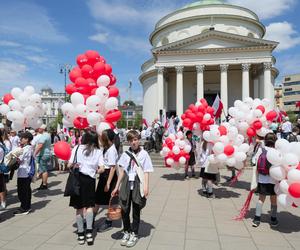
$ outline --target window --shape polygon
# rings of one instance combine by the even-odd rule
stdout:
[[[250,32],[249,32],[247,36],[250,38],[254,38],[254,34]]]
[[[286,92],[294,90],[291,88],[286,88],[285,91]]]
[[[55,110],[52,110],[52,115],[55,116],[56,114],[55,115]]]
[[[286,91],[284,95],[286,96],[291,95],[299,95],[300,93],[300,91],[292,91],[291,92],[287,92],[286,94]]]
[[[165,45],[169,43],[169,41],[167,37],[164,37],[162,40],[162,45]]]
[[[128,111],[127,114],[129,116],[133,116],[133,112],[132,111]]]
[[[296,102],[294,101],[290,101],[288,102],[284,102],[284,105],[295,105]]]
[[[292,78],[289,77],[285,78],[285,81],[290,81],[291,79]]]
[[[300,85],[300,81],[296,81],[298,82],[294,82],[284,83],[284,86],[289,86],[296,85]]]

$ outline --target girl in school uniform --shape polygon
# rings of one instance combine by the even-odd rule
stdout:
[[[82,145],[78,145],[73,148],[70,160],[69,161],[69,167],[75,168],[79,168],[79,172],[80,196],[70,196],[70,206],[76,209],[76,218],[78,238],[78,242],[80,245],[84,244],[86,239],[88,245],[93,244],[93,234],[92,236],[94,213],[93,215],[93,210],[95,206],[95,196],[96,178],[96,174],[104,171],[103,167],[103,163],[102,152],[99,148],[98,136],[95,132],[91,131],[86,131],[82,138]],[[86,222],[86,235],[84,232],[84,215]]]
[[[96,206],[94,212],[96,216],[100,206],[107,208],[111,197],[111,193],[114,188],[117,181],[117,177],[116,168],[118,157],[118,153],[116,148],[113,142],[114,142],[115,133],[112,129],[108,129],[103,131],[100,137],[100,141],[103,148],[103,153],[102,151],[103,156],[104,172],[100,175],[99,180],[97,187],[96,194]],[[98,229],[99,232],[109,231],[112,227],[112,221],[106,218],[105,223],[102,224]]]
[[[195,177],[195,166],[196,162],[195,155],[195,142],[193,140],[193,136],[192,131],[188,130],[186,133],[187,142],[190,144],[191,148],[190,153],[189,152],[190,157],[187,164],[186,163],[185,170],[185,179],[189,179],[188,170],[189,166],[191,168],[192,172],[192,177]]]

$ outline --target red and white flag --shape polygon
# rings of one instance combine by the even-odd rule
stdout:
[[[148,124],[146,119],[144,117],[143,119],[143,123],[148,129]]]
[[[214,114],[215,118],[219,118],[221,115],[223,108],[223,104],[220,98],[219,99],[219,95],[217,95],[212,106],[214,109]]]

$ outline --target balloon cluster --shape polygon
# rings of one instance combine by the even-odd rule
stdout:
[[[278,182],[275,186],[275,191],[278,196],[278,203],[284,207],[293,206],[300,206],[300,142],[293,142],[289,143],[286,139],[278,139],[275,144],[275,148],[268,149],[267,154],[267,159],[272,165],[270,168],[269,173],[272,178]]]
[[[97,51],[88,51],[83,55],[79,55],[77,58],[77,63],[79,67],[74,68],[70,73],[70,78],[75,84],[70,84],[66,87],[66,91],[71,95],[71,103],[68,102],[63,104],[61,108],[64,116],[63,122],[64,126],[69,127],[73,126],[79,129],[83,129],[89,126],[97,126],[97,131],[100,135],[103,130],[115,127],[117,121],[121,118],[122,114],[118,109],[118,102],[119,90],[114,85],[116,82],[116,78],[111,73],[112,71],[111,66],[105,63],[105,59],[99,55]]]
[[[269,126],[270,122],[271,122],[277,118],[277,114],[276,111],[272,110],[271,103],[268,99],[259,100],[258,98],[253,100],[250,96],[243,101],[237,100],[234,103],[234,107],[229,108],[228,112],[231,117],[229,121],[230,124],[237,127],[240,134],[247,136],[251,138],[257,135],[264,137],[269,131]]]
[[[40,94],[35,93],[35,89],[31,86],[26,86],[23,90],[19,88],[13,88],[10,93],[3,95],[3,103],[0,107],[0,113],[6,116],[8,120],[12,122],[11,128],[18,131],[28,127],[37,128],[41,126],[43,122],[39,118],[44,114],[46,109],[46,105],[42,103]]]
[[[183,115],[181,117],[183,123],[182,123],[185,128],[190,130],[194,130],[194,132],[204,131],[209,130],[209,125],[215,124],[214,123],[214,109],[210,106],[208,104],[206,100],[202,98],[200,101],[190,105]]]
[[[250,148],[248,144],[243,142],[245,140],[244,136],[238,133],[238,129],[228,123],[223,123],[220,125],[211,125],[209,131],[204,131],[203,136],[204,140],[213,144],[212,150],[212,154],[208,156],[208,161],[213,164],[228,165],[226,166],[234,167],[237,169],[242,169],[244,165],[243,163],[246,159],[247,155],[246,155]]]
[[[160,153],[165,159],[166,165],[170,167],[175,167],[173,168],[179,169],[180,167],[185,165],[189,159],[190,158],[189,153],[191,150],[191,146],[184,140],[184,136],[182,132],[181,131],[176,134],[177,135],[171,134],[164,140],[163,147]]]

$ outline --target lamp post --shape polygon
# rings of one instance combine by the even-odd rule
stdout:
[[[60,70],[60,74],[64,74],[64,97],[66,103],[66,88],[67,74],[71,71],[71,67],[73,67],[69,64],[60,64],[59,66]]]

